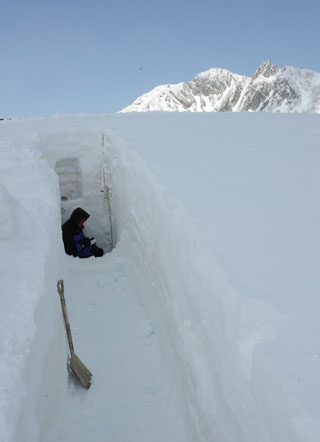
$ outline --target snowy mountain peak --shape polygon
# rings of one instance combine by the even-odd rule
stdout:
[[[260,64],[253,77],[242,76],[221,68],[212,68],[200,73],[191,81],[159,86],[139,97],[130,105],[119,112],[176,111],[209,112],[261,111],[276,112],[309,112],[320,113],[320,74],[309,70],[292,67],[280,68],[269,60]]]
[[[235,74],[230,71],[226,69],[220,68],[211,68],[207,70],[196,75],[196,76],[193,81],[195,81],[201,78],[208,78],[225,77],[236,76],[240,77],[239,75]]]
[[[280,69],[279,67],[270,61],[269,60],[262,63],[261,64],[258,68],[253,77],[253,79],[255,79],[261,76],[268,78],[276,74]]]

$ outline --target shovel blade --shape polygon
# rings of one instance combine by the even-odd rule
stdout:
[[[88,369],[82,362],[75,353],[70,358],[68,362],[68,365],[72,371],[79,379],[85,388],[89,388],[91,384],[91,380],[92,374]]]

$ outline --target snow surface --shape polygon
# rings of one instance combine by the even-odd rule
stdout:
[[[88,391],[81,389],[71,376],[68,388],[67,407],[60,407],[42,439],[48,441],[110,441],[119,442],[128,440],[133,441],[151,440],[156,441],[172,440],[182,442],[186,440],[182,417],[176,412],[174,383],[166,373],[166,367],[157,344],[157,337],[153,325],[144,308],[137,300],[129,285],[121,259],[121,255],[126,252],[118,248],[111,254],[107,254],[100,260],[93,259],[82,261],[71,257],[66,260],[65,275],[65,288],[70,306],[69,317],[76,344],[76,352],[93,373],[93,383]]]
[[[259,441],[318,441],[320,432],[320,395],[319,304],[319,164],[320,117],[316,115],[278,114],[158,114],[149,114],[40,118],[0,122],[1,175],[1,278],[3,290],[1,316],[0,441],[21,441],[88,440],[88,431],[95,440],[169,440],[254,442]],[[100,191],[101,133],[105,136],[105,170],[108,185],[112,187],[112,204],[116,249],[101,259],[77,260],[64,255],[61,241],[58,179],[54,172],[58,160],[79,158],[83,198],[62,202],[64,220],[78,204],[93,213],[87,225],[107,250],[109,241],[105,197]],[[89,391],[84,391],[68,378],[66,367],[67,347],[56,283],[59,278],[65,279],[67,301],[77,354],[93,372],[93,384]]]

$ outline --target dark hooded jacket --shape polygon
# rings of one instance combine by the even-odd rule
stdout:
[[[64,223],[62,227],[64,247],[65,247],[65,251],[68,255],[79,256],[84,248],[84,244],[87,239],[84,235],[80,226],[79,225],[80,222],[88,219],[90,215],[84,210],[80,208],[76,208],[73,212],[69,220]],[[88,256],[92,255],[91,252]]]

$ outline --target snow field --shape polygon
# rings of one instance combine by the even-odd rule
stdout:
[[[194,441],[259,442],[269,441],[318,442],[320,420],[319,398],[319,266],[318,251],[320,246],[318,194],[319,184],[319,117],[310,115],[226,114],[203,115],[148,114],[134,115],[71,117],[4,122],[1,135],[3,151],[9,160],[1,170],[6,170],[5,189],[1,190],[2,206],[17,206],[9,201],[14,194],[19,206],[25,197],[15,194],[13,187],[20,188],[15,162],[10,159],[13,150],[33,146],[42,151],[53,170],[57,159],[78,157],[83,174],[85,198],[96,211],[90,219],[92,232],[101,221],[104,198],[98,191],[101,132],[106,136],[106,173],[112,188],[112,203],[117,243],[116,252],[129,287],[142,304],[159,344],[169,384],[182,412],[187,439]],[[8,401],[1,407],[1,416],[12,416],[11,435],[17,424],[16,415],[27,393],[30,399],[30,408],[23,402],[22,417],[34,416],[33,433],[46,431],[51,425],[45,426],[46,414],[53,415],[57,401],[45,402],[28,387],[23,391],[15,386],[18,402]],[[18,346],[1,366],[8,374],[14,360],[20,385],[26,385],[27,374],[38,375],[30,360],[18,359],[22,327],[15,336],[2,329],[4,336]],[[28,334],[46,338],[49,330],[66,347],[60,316],[55,319],[56,303],[50,315],[52,328],[28,326]],[[56,182],[42,176],[39,181],[47,183],[33,192],[34,179],[40,173],[36,166],[24,180],[26,194],[41,195],[45,188],[56,193]],[[57,351],[59,368],[55,382],[62,387],[55,390],[57,400],[66,389],[65,354]],[[40,210],[41,226],[50,225],[55,216],[43,202]],[[52,278],[52,297],[41,304],[58,302],[55,290],[56,276],[64,275],[60,268]],[[11,291],[20,294],[23,307],[29,298],[18,291],[20,279],[18,275]],[[30,261],[24,270],[33,282],[35,272]],[[48,403],[47,413],[35,409],[35,403]],[[75,347],[79,355],[90,368],[84,349]],[[65,218],[70,213],[75,201],[65,203]],[[39,303],[40,297],[31,301],[32,318]],[[10,223],[3,218],[3,231],[10,235]],[[9,317],[13,306],[9,299],[5,316]],[[41,241],[44,230],[30,226],[30,232],[41,232]],[[47,355],[41,351],[42,364],[48,364]],[[24,319],[23,312],[17,311],[14,319]],[[106,237],[107,225],[103,225],[101,239]],[[48,384],[45,378],[40,385],[43,392]],[[1,383],[3,392],[11,374]],[[44,258],[37,267],[46,269]],[[53,176],[45,165],[44,175]],[[36,348],[27,342],[33,354]],[[45,299],[50,291],[42,290]],[[21,161],[29,163],[21,153]],[[24,231],[16,239],[22,241]],[[1,238],[1,246],[9,240]],[[8,147],[9,139],[15,149]]]

